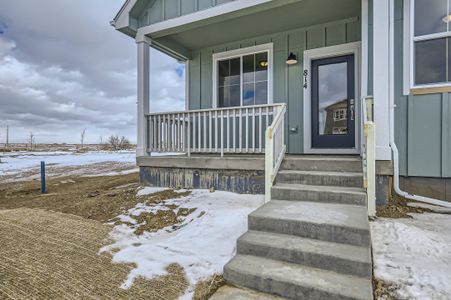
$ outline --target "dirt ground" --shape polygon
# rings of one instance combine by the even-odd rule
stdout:
[[[99,255],[99,249],[109,243],[108,238],[111,226],[104,224],[121,213],[141,202],[158,202],[181,194],[173,191],[166,191],[138,198],[136,196],[138,177],[137,173],[127,175],[95,177],[57,177],[48,181],[48,194],[40,195],[39,181],[31,181],[0,183],[0,299],[176,299],[184,293],[188,285],[183,268],[177,265],[168,266],[169,275],[150,280],[138,279],[128,291],[119,287],[132,269],[133,265],[113,264],[110,256],[105,254]],[[152,226],[158,226],[159,222],[153,221]],[[152,230],[151,226],[143,230]]]

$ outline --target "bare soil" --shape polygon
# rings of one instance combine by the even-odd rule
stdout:
[[[172,299],[176,299],[184,293],[188,286],[183,268],[176,264],[168,266],[168,275],[150,280],[139,278],[129,290],[119,288],[134,266],[122,264],[113,264],[110,255],[98,253],[101,247],[110,243],[107,238],[112,226],[104,224],[139,203],[158,203],[171,198],[187,196],[186,194],[169,190],[137,198],[138,174],[116,176],[90,177],[69,176],[53,178],[48,181],[48,194],[40,195],[39,182],[31,181],[0,183],[0,299]],[[142,231],[155,230],[174,221],[172,217],[156,214],[143,221]],[[185,210],[178,214],[187,214]]]
[[[222,275],[219,275],[215,274],[215,275],[208,279],[197,283],[195,287],[195,291],[194,293],[193,300],[202,300],[209,299],[218,289],[226,284],[225,280]]]
[[[134,266],[122,264],[112,264],[110,255],[99,255],[99,248],[106,243],[110,228],[100,222],[68,214],[47,211],[40,209],[19,208],[0,211],[0,237],[2,244],[0,251],[0,299],[153,299],[177,299],[184,292],[188,285],[183,269],[177,265],[172,265],[168,267],[169,274],[152,280],[139,279],[128,291],[119,287]]]
[[[392,218],[413,218],[409,213],[419,213],[432,212],[432,210],[425,208],[408,206],[409,200],[406,199],[395,194],[390,200],[387,206],[378,206],[376,213],[377,217]]]
[[[397,289],[398,289],[395,285],[387,283],[382,280],[376,279],[374,279],[373,282],[374,299],[381,300],[396,300],[398,299],[395,295]]]

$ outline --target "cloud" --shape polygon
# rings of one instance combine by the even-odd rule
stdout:
[[[73,1],[69,0],[44,0],[36,1],[17,0],[2,2],[0,14],[0,143],[4,139],[2,128],[8,123],[10,127],[12,142],[24,142],[30,130],[34,131],[37,142],[78,142],[81,129],[87,128],[87,142],[97,142],[100,136],[106,136],[114,133],[128,136],[132,141],[136,141],[136,45],[132,39],[116,31],[109,26],[109,22],[122,4],[122,0]],[[185,87],[184,76],[184,66],[163,54],[152,49],[151,54],[151,111],[180,110],[184,108]]]

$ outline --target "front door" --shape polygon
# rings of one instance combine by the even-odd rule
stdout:
[[[312,95],[311,99],[312,115],[312,148],[326,149],[329,148],[355,148],[355,67],[354,69],[355,60],[354,55],[343,56],[313,60],[311,68],[312,74]]]

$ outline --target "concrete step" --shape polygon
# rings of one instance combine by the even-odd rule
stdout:
[[[307,299],[311,300],[320,299],[332,299],[336,300],[363,299],[367,300],[372,299],[372,286],[371,279],[348,275],[339,274],[334,272],[322,270],[260,257],[244,255],[237,255],[224,267],[224,276],[227,281],[233,284],[284,297],[291,299]]]
[[[366,202],[367,196],[365,190],[362,188],[327,186],[306,185],[300,184],[278,183],[272,187],[272,191],[271,198],[280,200],[304,201],[330,203],[348,204],[366,206]]]
[[[222,287],[213,295],[208,300],[279,300],[286,299],[280,297],[269,295],[271,294],[262,293],[251,290],[245,288],[241,288],[227,285]]]
[[[321,171],[344,172],[362,172],[362,162],[360,156],[313,156],[304,155],[300,156],[286,156],[283,162],[282,169],[288,170],[309,171]]]
[[[276,181],[279,183],[292,183],[310,185],[340,186],[347,187],[352,187],[363,188],[363,173],[355,172],[342,172],[320,171],[308,171],[286,170],[282,170],[278,173]]]
[[[370,245],[370,240],[369,225],[366,207],[362,206],[302,201],[272,200],[261,207],[249,215],[248,226],[250,230],[264,231],[292,235],[325,241],[347,244],[366,247]]]
[[[370,249],[369,247],[361,247],[343,244],[340,244],[281,234],[257,231],[249,231],[240,237],[237,243],[237,254],[250,255],[294,263],[325,270],[333,271],[338,273],[371,278],[372,274],[372,267]]]

